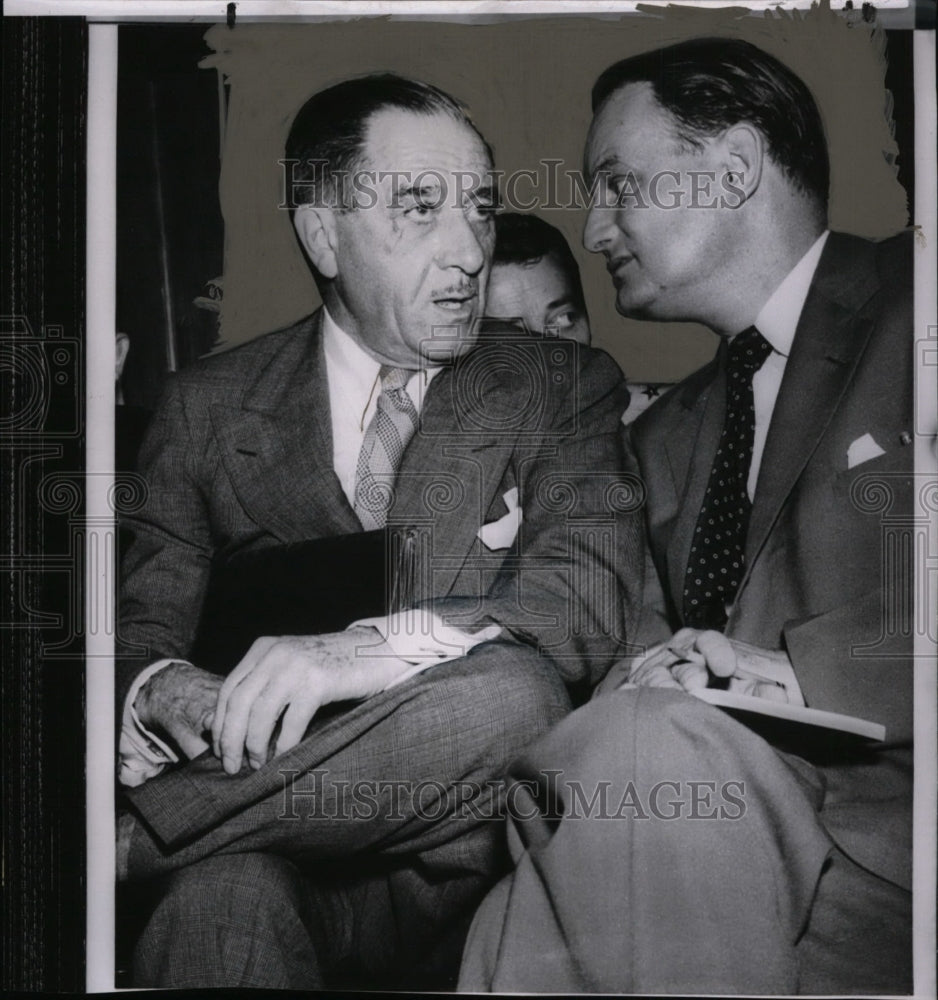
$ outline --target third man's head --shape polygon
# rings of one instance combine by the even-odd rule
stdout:
[[[590,327],[578,265],[562,232],[536,215],[505,213],[496,218],[496,247],[486,304],[486,314],[492,317],[522,320],[529,332],[544,333],[574,340],[586,345],[590,344]]]

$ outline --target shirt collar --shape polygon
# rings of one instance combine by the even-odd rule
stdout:
[[[829,233],[826,229],[818,238],[779,285],[763,306],[755,320],[755,326],[776,352],[786,357],[789,356],[797,325]]]
[[[374,394],[382,365],[362,348],[331,316],[327,308],[322,306],[322,330],[325,356],[329,370],[336,373],[341,385],[341,392],[356,409],[366,409]],[[407,390],[419,411],[422,405],[423,396],[432,379],[442,370],[440,366],[429,366],[414,372],[407,385]]]
[[[380,363],[372,357],[348,334],[333,319],[324,305],[322,327],[325,353],[328,363],[341,374],[345,389],[354,393],[356,399],[360,396],[367,398],[371,392],[381,367]]]

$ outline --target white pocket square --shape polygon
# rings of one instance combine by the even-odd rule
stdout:
[[[876,442],[870,434],[866,433],[854,441],[849,447],[847,453],[847,468],[851,469],[884,454],[884,450]]]
[[[477,536],[489,550],[498,550],[510,547],[516,536],[522,520],[522,511],[519,505],[519,491],[515,486],[503,494],[503,501],[507,509],[507,513],[497,520],[484,525],[477,531]]]

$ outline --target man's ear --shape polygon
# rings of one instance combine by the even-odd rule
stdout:
[[[765,155],[765,141],[761,132],[744,121],[728,128],[723,136],[723,153],[728,173],[727,178],[736,190],[742,192],[744,201],[749,199],[759,187]]]
[[[337,272],[337,238],[335,220],[335,215],[331,208],[306,204],[298,207],[294,212],[293,221],[299,240],[314,267],[326,279],[336,278]]]

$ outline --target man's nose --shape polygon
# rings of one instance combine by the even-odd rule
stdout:
[[[583,246],[591,253],[601,252],[605,250],[611,245],[617,226],[618,211],[614,208],[601,203],[590,206],[583,234]]]
[[[441,234],[441,245],[439,253],[439,261],[442,267],[457,267],[468,275],[476,275],[481,271],[492,252],[491,241],[486,239],[491,228],[488,224],[480,222],[473,224],[464,211],[457,207],[444,212],[447,222]]]

